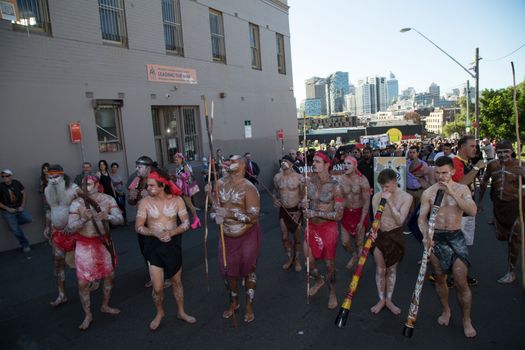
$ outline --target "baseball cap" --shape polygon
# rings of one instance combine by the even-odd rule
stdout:
[[[1,174],[4,174],[13,175],[13,172],[12,171],[8,169],[5,169],[1,171]]]

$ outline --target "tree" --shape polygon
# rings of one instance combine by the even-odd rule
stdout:
[[[479,134],[481,138],[486,137],[500,139],[506,139],[512,142],[516,142],[515,127],[515,120],[513,100],[513,87],[496,90],[491,89],[482,91],[480,101]],[[525,140],[525,107],[525,81],[516,86],[517,92],[518,110],[520,129],[520,140]]]

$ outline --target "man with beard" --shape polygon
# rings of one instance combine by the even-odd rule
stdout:
[[[512,158],[513,146],[508,140],[501,140],[496,145],[496,152],[498,159],[489,163],[485,172],[481,186],[481,192],[478,204],[480,206],[485,192],[490,179],[492,180],[490,193],[493,204],[493,211],[495,219],[497,239],[508,242],[508,269],[506,274],[497,281],[500,283],[512,283],[516,278],[515,269],[520,247],[520,234],[521,230],[519,216],[519,177],[525,175],[525,171],[523,167],[517,159]]]
[[[79,328],[85,331],[90,325],[93,318],[91,310],[90,293],[90,284],[103,278],[103,296],[101,308],[101,312],[114,315],[119,314],[120,310],[108,306],[113,286],[114,270],[116,263],[116,258],[109,232],[108,220],[112,225],[119,225],[123,223],[123,216],[114,198],[106,194],[98,192],[99,178],[93,175],[86,175],[83,180],[86,192],[72,202],[69,209],[68,227],[78,233],[76,237],[75,258],[76,274],[78,282],[80,300],[85,317]]]
[[[221,178],[218,182],[218,192],[219,202],[214,203],[217,224],[222,225],[221,229],[224,233],[224,244],[219,239],[219,264],[222,276],[226,280],[230,293],[230,305],[223,313],[223,318],[230,318],[239,307],[238,292],[238,279],[243,280],[246,290],[246,311],[244,317],[244,322],[250,323],[255,319],[253,305],[256,287],[256,264],[259,253],[262,234],[259,223],[260,201],[259,193],[254,185],[244,177],[247,165],[247,161],[238,155],[232,155],[228,169],[229,176]]]
[[[163,306],[164,297],[165,279],[170,279],[173,287],[173,293],[178,309],[177,317],[186,322],[192,324],[196,322],[195,318],[185,313],[184,306],[184,295],[182,283],[182,268],[181,235],[189,229],[189,218],[184,202],[180,196],[182,191],[170,180],[169,174],[157,169],[149,173],[147,180],[147,188],[149,196],[143,198],[139,204],[135,225],[136,231],[144,237],[144,255],[147,262],[151,279],[153,283],[152,295],[157,313],[149,326],[151,330],[157,330],[165,314]],[[182,223],[177,226],[177,218]]]
[[[50,166],[48,170],[48,185],[44,191],[46,200],[49,206],[49,209],[46,215],[46,228],[44,232],[44,236],[49,239],[52,247],[54,270],[57,288],[59,293],[57,299],[49,304],[55,307],[67,302],[67,298],[65,294],[65,273],[66,253],[71,254],[75,248],[75,231],[68,227],[69,207],[80,191],[79,187],[75,184],[71,182],[69,177],[65,174],[63,169],[60,165],[56,164]]]
[[[305,255],[309,257],[311,275],[315,280],[315,285],[308,290],[309,296],[314,296],[325,283],[323,278],[316,266],[316,260],[325,260],[327,273],[326,279],[329,287],[328,309],[334,309],[338,306],[335,287],[336,280],[335,261],[335,256],[338,237],[338,227],[337,222],[343,217],[344,205],[344,197],[343,190],[336,179],[328,174],[331,167],[331,159],[325,151],[318,151],[314,153],[312,170],[317,176],[309,177],[307,183],[307,200],[302,205],[308,220],[305,238]]]
[[[376,265],[376,284],[379,297],[378,303],[370,309],[372,313],[377,314],[386,306],[394,315],[398,315],[401,311],[392,301],[392,297],[395,286],[397,270],[397,266],[404,256],[403,225],[407,217],[412,204],[412,197],[402,190],[398,188],[397,175],[395,171],[391,169],[384,169],[379,174],[377,179],[382,191],[375,194],[372,201],[374,212],[376,212],[382,198],[386,199],[386,203],[381,219],[381,224],[372,251]]]
[[[299,272],[302,268],[300,258],[301,243],[300,236],[302,213],[299,207],[301,201],[304,193],[304,177],[295,172],[293,168],[294,159],[289,155],[285,155],[281,161],[281,171],[274,176],[274,196],[273,198],[274,206],[279,208],[280,227],[281,229],[283,246],[288,257],[287,261],[282,266],[283,269],[289,269],[293,263],[295,271]],[[294,251],[292,254],[292,241],[288,238],[290,234],[293,236],[294,247]]]
[[[128,200],[128,204],[135,206],[139,203],[141,199],[148,196],[147,185],[147,179],[150,173],[152,168],[155,164],[151,158],[147,156],[142,156],[137,159],[136,164],[136,176],[131,182],[128,188],[129,194]],[[139,233],[137,235],[140,252],[144,257],[144,236]],[[146,282],[145,287],[148,288],[152,286],[152,280]],[[170,280],[165,281],[165,288],[168,288],[171,284]]]
[[[439,325],[448,326],[451,315],[451,311],[448,301],[448,287],[446,282],[447,274],[453,274],[457,291],[458,300],[463,313],[463,319],[464,335],[469,338],[476,336],[476,331],[473,326],[470,317],[472,302],[472,295],[467,280],[467,275],[470,262],[467,246],[462,230],[462,219],[463,213],[473,216],[476,214],[477,208],[468,187],[453,180],[454,171],[453,162],[449,157],[440,157],[435,162],[435,175],[438,182],[424,191],[421,200],[421,208],[418,223],[424,237],[423,242],[427,251],[431,251],[430,261],[436,274],[436,289],[442,308],[442,312],[437,321]],[[439,210],[435,218],[435,225],[433,239],[429,237],[428,217],[439,189],[445,193]]]
[[[347,156],[344,161],[344,174],[339,177],[339,181],[343,189],[345,201],[345,207],[343,216],[341,222],[341,238],[344,249],[353,255],[346,265],[347,269],[352,269],[359,257],[363,248],[365,232],[368,230],[369,224],[370,188],[368,181],[357,169],[357,162],[355,158],[351,156]]]

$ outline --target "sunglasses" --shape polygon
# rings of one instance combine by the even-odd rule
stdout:
[[[11,177],[11,175],[7,175],[9,174],[5,175],[1,175],[2,178],[6,178]]]

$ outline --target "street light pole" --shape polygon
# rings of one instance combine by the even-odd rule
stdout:
[[[419,34],[456,63],[472,77],[475,81],[475,126],[475,137],[478,138],[479,114],[479,59],[479,48],[476,48],[475,57],[475,64],[474,69],[475,73],[474,74],[449,54],[430,39],[413,27],[401,28],[400,31],[402,33],[412,30]]]

